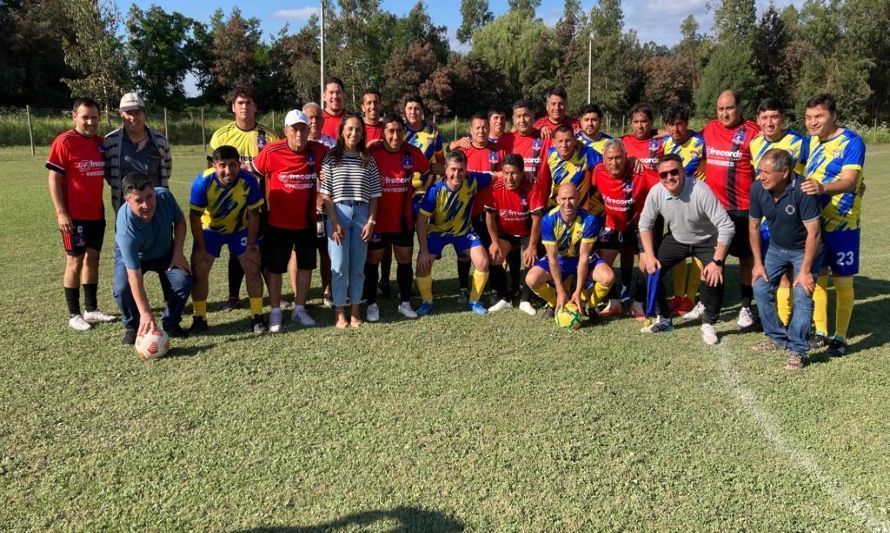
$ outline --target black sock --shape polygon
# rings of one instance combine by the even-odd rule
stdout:
[[[365,277],[363,291],[363,296],[369,306],[377,302],[377,286],[379,274],[378,269],[378,264],[366,262],[364,268]]]
[[[71,288],[65,287],[65,296],[70,316],[79,315],[81,314],[80,301],[80,288]]]
[[[639,302],[646,302],[646,285],[642,275],[638,276],[634,285],[633,296],[633,300]]]
[[[380,264],[380,284],[385,285],[389,285],[390,281],[391,270],[392,264],[392,260],[387,260],[384,256],[384,260]]]
[[[633,265],[624,265],[623,262],[620,268],[620,272],[621,282],[623,287],[631,287],[632,283],[633,275]]]
[[[611,287],[607,296],[608,299],[619,299],[620,297],[619,288],[619,284],[617,283],[613,283]]]
[[[753,296],[753,286],[749,285],[740,284],[741,302],[741,307],[750,307],[752,302]]]
[[[472,266],[470,261],[464,261],[458,258],[457,268],[460,288],[465,290],[469,290],[469,282],[471,266]]]
[[[522,269],[521,255],[519,249],[514,249],[507,255],[507,261],[510,273],[510,287],[509,300],[519,292],[524,279],[521,271]]]
[[[523,278],[520,285],[520,297],[521,301],[530,302],[532,292],[525,280],[528,273],[528,269],[523,270]]]
[[[398,263],[396,273],[399,289],[401,302],[410,302],[413,279],[413,269],[411,263]]]
[[[237,256],[230,255],[228,265],[228,284],[229,290],[228,294],[230,298],[240,298],[240,291],[244,273]]]
[[[505,299],[509,301],[508,295],[506,291],[506,273],[502,265],[490,265],[489,275],[490,285],[493,290],[497,293],[499,299]]]
[[[87,312],[95,311],[98,309],[97,300],[97,291],[98,283],[94,284],[82,284],[84,292],[84,307]]]

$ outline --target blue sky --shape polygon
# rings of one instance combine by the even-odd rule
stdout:
[[[185,2],[170,0],[141,1],[134,2],[144,9],[153,4],[158,5],[168,11],[179,11],[188,16],[206,22],[214,9],[219,8],[227,11],[238,5],[244,15],[261,19],[265,39],[278,32],[286,22],[294,30],[300,28],[311,14],[317,11],[319,3],[306,0],[267,0],[261,1],[205,0],[201,2]],[[625,26],[636,30],[641,42],[653,41],[659,44],[672,45],[679,41],[679,24],[687,15],[692,14],[698,19],[702,31],[710,31],[712,18],[706,9],[707,0],[624,0]],[[426,0],[427,9],[436,24],[448,26],[448,34],[454,48],[460,49],[454,37],[456,29],[460,23],[459,1],[455,0]],[[558,20],[563,7],[563,1],[543,0],[537,15],[550,25]],[[417,0],[381,0],[382,9],[401,15],[407,13]],[[507,0],[489,0],[490,8],[496,16],[508,10]],[[781,7],[793,3],[799,7],[804,0],[775,0],[776,5]],[[124,15],[131,5],[129,1],[116,0]],[[583,9],[588,10],[595,4],[595,0],[582,0]],[[761,11],[769,4],[769,0],[757,0],[758,7]]]

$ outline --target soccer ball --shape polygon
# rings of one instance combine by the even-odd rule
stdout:
[[[560,311],[555,314],[555,321],[558,327],[563,329],[572,330],[580,328],[582,324],[581,316],[579,311],[573,303],[567,303]]]
[[[169,351],[170,345],[170,339],[165,331],[158,329],[154,329],[147,334],[137,337],[135,344],[136,351],[140,358],[144,360],[150,359],[154,359],[162,357]]]

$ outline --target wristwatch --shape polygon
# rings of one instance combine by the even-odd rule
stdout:
[[[713,262],[716,265],[721,268],[725,267],[724,266],[724,261],[719,259],[714,259]]]

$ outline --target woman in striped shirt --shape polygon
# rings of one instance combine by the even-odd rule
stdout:
[[[328,251],[331,259],[333,300],[336,310],[338,328],[356,327],[362,324],[359,305],[362,295],[364,280],[364,269],[367,253],[367,244],[373,235],[376,222],[377,199],[382,195],[381,181],[376,163],[369,155],[365,145],[363,121],[358,115],[346,113],[339,127],[337,144],[325,157],[322,163],[323,180],[319,189],[329,217],[327,221]],[[347,291],[351,305],[351,319],[347,321],[345,311]]]

